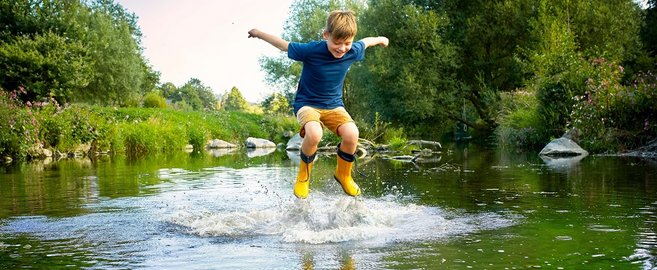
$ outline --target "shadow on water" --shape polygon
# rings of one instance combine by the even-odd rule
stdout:
[[[631,158],[589,156],[575,162],[552,164],[541,159],[534,153],[520,153],[456,145],[446,147],[442,154],[415,163],[372,157],[358,159],[354,176],[365,194],[358,198],[346,197],[332,176],[336,161],[334,155],[319,155],[313,170],[310,196],[306,201],[294,198],[291,188],[296,175],[298,156],[294,153],[271,149],[264,152],[237,150],[130,159],[119,157],[104,157],[92,160],[65,160],[25,164],[3,169],[0,180],[0,268],[72,266],[76,268],[210,268],[249,269],[267,267],[275,269],[462,269],[543,267],[548,268],[654,268],[657,261],[657,166],[649,161]]]

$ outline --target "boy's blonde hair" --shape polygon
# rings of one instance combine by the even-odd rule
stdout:
[[[326,23],[325,32],[329,34],[333,39],[340,40],[356,36],[357,30],[356,16],[352,11],[348,10],[337,10],[331,12],[328,17]]]

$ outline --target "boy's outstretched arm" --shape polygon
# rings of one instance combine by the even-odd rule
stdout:
[[[253,29],[248,32],[249,34],[248,38],[258,38],[263,40],[269,43],[282,51],[287,51],[288,49],[289,42],[277,36],[272,35],[264,32],[257,29]]]
[[[389,42],[388,38],[381,36],[377,37],[367,37],[360,40],[363,42],[364,42],[366,48],[373,46],[382,45],[380,46],[387,47],[389,43]]]

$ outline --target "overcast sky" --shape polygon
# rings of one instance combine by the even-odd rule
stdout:
[[[281,52],[277,49],[261,40],[247,38],[249,29],[257,28],[279,36],[283,31],[283,25],[288,16],[289,7],[293,0],[251,0],[229,1],[203,0],[116,0],[124,7],[138,16],[138,24],[143,34],[142,41],[145,56],[154,69],[161,73],[161,82],[171,82],[179,87],[191,78],[199,78],[203,84],[212,88],[215,93],[223,93],[236,86],[248,102],[259,102],[274,91],[264,83],[265,73],[260,70],[258,60],[262,55],[275,56]]]

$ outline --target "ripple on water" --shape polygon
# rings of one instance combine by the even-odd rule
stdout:
[[[177,211],[168,220],[172,223],[186,228],[189,233],[201,236],[250,237],[263,235],[278,236],[282,242],[294,242],[316,244],[364,240],[375,243],[399,242],[438,239],[453,235],[510,226],[515,222],[511,219],[497,214],[488,213],[474,215],[450,213],[438,208],[396,202],[393,198],[381,198],[375,199],[346,197],[342,195],[326,195],[316,192],[313,197],[306,200],[293,200],[276,207],[246,211],[221,211],[201,209],[196,210],[190,209]]]

